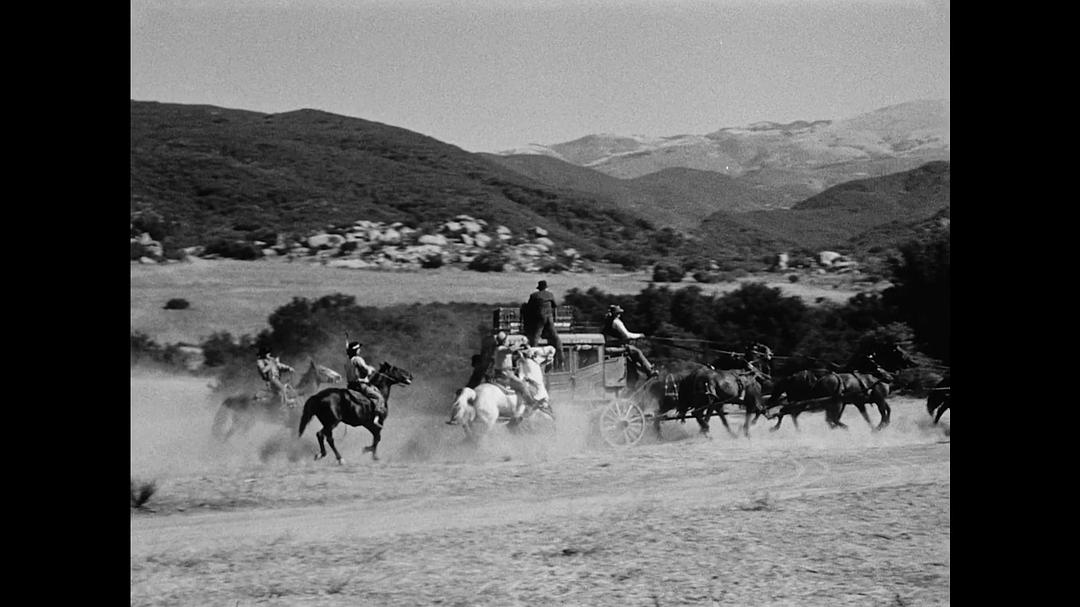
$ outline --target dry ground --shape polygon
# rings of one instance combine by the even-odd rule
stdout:
[[[371,439],[364,429],[350,429],[339,443],[348,464],[312,460],[317,420],[297,443],[265,425],[224,447],[211,443],[208,432],[214,408],[203,380],[131,374],[131,469],[133,478],[157,481],[159,489],[143,510],[131,510],[131,605],[492,605],[628,606],[645,605],[946,605],[950,603],[950,413],[932,427],[921,400],[895,398],[892,427],[873,434],[854,410],[844,413],[849,431],[828,431],[820,414],[803,415],[800,433],[788,425],[772,434],[763,420],[751,428],[751,440],[729,437],[714,423],[714,440],[698,438],[694,424],[664,423],[664,442],[651,439],[623,451],[589,447],[582,414],[570,405],[559,408],[560,422],[555,435],[509,436],[501,432],[476,449],[462,443],[461,429],[414,413],[409,386],[396,393],[377,463],[360,451]]]
[[[610,294],[636,294],[649,286],[649,273],[569,273],[550,275],[531,273],[480,273],[449,267],[411,272],[392,272],[331,268],[305,262],[287,262],[283,260],[240,261],[228,260],[201,261],[162,265],[130,265],[130,329],[145,332],[161,344],[182,342],[200,343],[214,331],[229,331],[233,336],[254,335],[267,328],[267,316],[296,297],[316,298],[337,293],[355,296],[360,305],[377,306],[418,303],[447,302],[507,303],[524,301],[542,277],[547,280],[553,293],[560,299],[572,288],[586,290],[592,286]],[[811,304],[818,300],[844,301],[860,289],[880,288],[884,285],[853,285],[848,275],[808,276],[793,284],[778,273],[746,278],[740,282],[703,284],[691,280],[668,285],[676,289],[695,284],[706,293],[723,293],[738,288],[742,282],[753,280],[780,288],[786,295],[799,296]],[[163,310],[165,303],[174,298],[188,299],[192,307],[186,310]]]

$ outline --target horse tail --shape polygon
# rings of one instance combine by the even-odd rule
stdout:
[[[298,436],[302,436],[304,431],[314,414],[315,408],[315,402],[318,394],[316,394],[306,400],[304,406],[302,414],[299,423]]]

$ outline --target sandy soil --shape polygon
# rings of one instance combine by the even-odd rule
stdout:
[[[267,328],[266,321],[270,314],[296,297],[316,298],[337,293],[355,296],[361,305],[382,306],[397,304],[445,302],[511,303],[524,300],[541,278],[547,279],[554,294],[561,299],[572,288],[586,290],[592,286],[610,294],[636,294],[649,286],[649,273],[571,273],[552,275],[529,273],[479,273],[451,267],[411,272],[393,272],[331,268],[305,262],[206,260],[196,262],[160,265],[130,265],[130,329],[145,332],[160,343],[199,343],[215,331],[227,331],[236,336],[256,333]],[[861,290],[880,289],[883,285],[852,284],[850,275],[810,275],[793,284],[780,274],[768,274],[728,283],[704,284],[691,280],[667,285],[674,290],[695,284],[706,293],[724,293],[738,288],[743,282],[756,281],[781,290],[785,295],[802,297],[809,305],[820,301],[843,302]],[[185,298],[192,306],[186,310],[164,310],[165,303],[174,298]]]
[[[556,431],[512,437],[502,429],[477,448],[465,444],[459,427],[444,425],[445,419],[415,414],[407,392],[396,395],[377,463],[361,452],[371,436],[363,429],[349,429],[338,442],[347,464],[314,460],[316,420],[300,439],[265,425],[223,447],[210,441],[209,428],[216,403],[210,402],[204,380],[133,374],[131,382],[131,477],[156,481],[159,491],[131,517],[131,605],[651,605],[947,605],[950,601],[950,415],[932,427],[921,400],[893,399],[893,424],[883,433],[872,433],[854,410],[844,412],[849,431],[828,431],[820,414],[803,415],[800,432],[788,425],[772,434],[764,421],[752,427],[750,439],[728,437],[715,423],[713,440],[698,437],[694,423],[665,422],[662,442],[652,438],[620,451],[590,446],[584,412],[568,403],[559,408]]]

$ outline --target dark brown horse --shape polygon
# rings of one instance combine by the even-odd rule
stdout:
[[[917,365],[911,356],[897,344],[879,346],[868,351],[854,355],[845,367],[819,361],[815,368],[802,370],[775,382],[767,408],[766,417],[778,419],[773,431],[779,428],[784,415],[790,415],[797,429],[797,417],[801,412],[825,410],[826,421],[831,428],[848,428],[840,420],[845,404],[854,404],[870,424],[864,405],[868,400],[878,405],[882,418],[878,430],[888,424],[891,410],[884,398],[887,394],[892,377],[888,370],[897,371]],[[873,390],[865,390],[866,377],[852,374],[869,372],[882,373],[889,377],[888,383],[880,384]]]
[[[891,408],[887,401],[894,378],[893,374],[881,366],[875,359],[873,355],[868,355],[854,362],[849,372],[839,373],[844,382],[842,401],[843,405],[851,404],[856,407],[869,426],[875,431],[880,431],[889,425],[891,417]],[[875,428],[866,411],[866,405],[870,401],[877,406],[880,417],[879,423]]]
[[[931,389],[927,399],[927,410],[929,414],[933,416],[933,423],[937,424],[945,411],[951,409],[951,376],[947,375]]]
[[[243,434],[251,430],[255,423],[259,421],[291,427],[295,424],[300,407],[282,408],[280,400],[268,391],[261,390],[253,394],[247,393],[227,397],[217,411],[211,429],[213,436],[219,440],[226,441],[234,434]],[[300,399],[316,392],[321,385],[341,382],[341,375],[329,368],[318,364],[309,356],[310,365],[308,369],[300,378],[295,386],[285,383],[287,400],[298,404]]]
[[[785,415],[790,415],[794,424],[798,429],[797,418],[802,412],[824,410],[826,415],[826,421],[831,428],[847,428],[840,420],[845,382],[836,371],[828,368],[819,368],[800,371],[774,382],[768,403],[765,407],[765,418],[777,418],[777,423],[770,431],[778,430]]]
[[[321,459],[327,455],[324,442],[329,444],[334,453],[339,464],[345,463],[335,445],[332,432],[340,422],[350,426],[367,428],[373,437],[373,444],[364,448],[364,452],[371,452],[374,460],[378,460],[377,447],[381,439],[381,428],[374,424],[375,405],[362,396],[362,403],[356,404],[348,397],[346,388],[327,388],[308,398],[304,405],[302,415],[299,422],[298,436],[302,436],[307,425],[313,417],[317,417],[323,427],[316,434],[320,450],[315,459]],[[389,402],[390,388],[395,384],[409,385],[414,377],[407,371],[383,362],[372,378],[370,383],[381,393],[387,406]],[[384,425],[388,415],[388,411],[382,420]]]
[[[734,403],[742,406],[745,411],[744,435],[749,437],[750,416],[764,411],[762,403],[762,374],[752,371],[719,370],[703,365],[685,371],[663,374],[646,387],[658,404],[658,410],[654,420],[654,433],[661,439],[660,423],[668,411],[675,410],[679,421],[684,422],[688,412],[698,421],[701,434],[709,437],[710,426],[708,421],[711,416],[717,415],[731,436],[737,437],[728,424],[724,410],[724,404]]]

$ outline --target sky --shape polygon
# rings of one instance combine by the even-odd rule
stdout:
[[[131,100],[208,105],[270,113],[310,108],[405,128],[473,152],[497,152],[534,144],[551,145],[593,134],[660,136],[706,133],[761,121],[844,119],[887,106],[920,99],[949,99],[950,0],[131,0]]]

